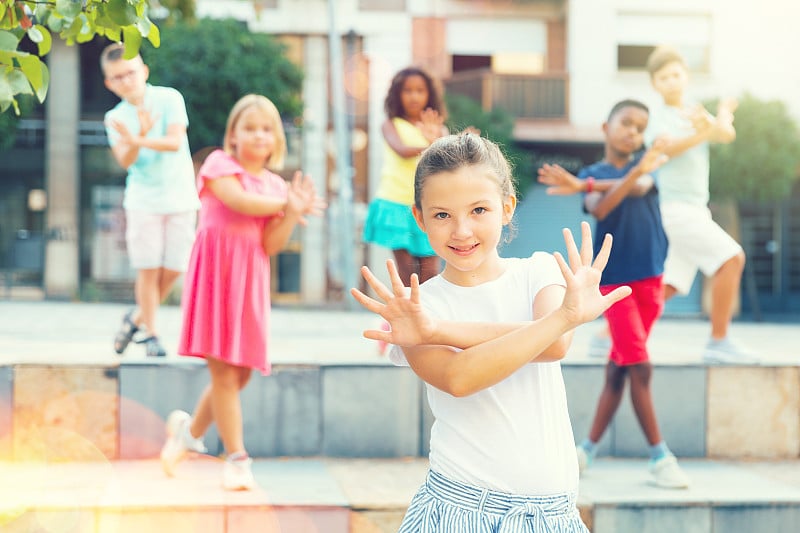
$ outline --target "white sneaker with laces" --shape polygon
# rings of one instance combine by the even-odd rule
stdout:
[[[670,454],[653,461],[651,460],[648,467],[656,485],[663,488],[680,489],[687,489],[690,483],[689,479],[678,464],[676,457]]]
[[[604,334],[596,333],[591,336],[589,343],[588,352],[589,357],[605,358],[609,355],[611,348],[611,338]]]
[[[726,337],[720,340],[711,339],[706,346],[703,355],[703,359],[707,362],[713,363],[734,364],[759,364],[760,360],[756,355]]]
[[[224,461],[222,486],[226,490],[234,491],[241,490],[250,490],[254,488],[256,484],[252,471],[252,458],[248,458],[231,461],[231,460]]]
[[[176,466],[186,456],[187,452],[192,451],[199,453],[206,453],[207,450],[201,439],[191,437],[189,430],[189,426],[191,422],[191,417],[187,412],[180,410],[176,410],[171,412],[167,419],[167,439],[161,451],[160,455],[163,471],[170,477],[174,476]]]

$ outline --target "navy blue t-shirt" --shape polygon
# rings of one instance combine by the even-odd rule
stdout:
[[[602,220],[597,220],[594,236],[594,254],[598,253],[606,233],[613,235],[613,245],[607,266],[602,275],[601,285],[628,283],[663,274],[668,242],[662,226],[657,189],[655,185],[643,196],[628,196]],[[623,178],[641,157],[641,153],[621,169],[605,162],[598,162],[583,168],[577,176],[582,179],[591,176],[597,181]]]

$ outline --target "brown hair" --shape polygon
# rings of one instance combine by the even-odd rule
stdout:
[[[496,181],[503,201],[516,194],[510,165],[498,145],[489,140],[467,131],[458,134],[445,136],[436,140],[423,152],[416,168],[414,185],[415,191],[415,204],[417,209],[421,209],[421,197],[427,178],[435,174],[443,172],[451,172],[466,166],[484,166],[490,170],[492,175]]]
[[[264,96],[255,94],[248,94],[237,101],[233,107],[228,117],[223,144],[224,151],[233,156],[235,151],[231,141],[232,132],[241,116],[245,110],[251,107],[255,107],[267,114],[273,123],[273,129],[276,139],[275,149],[268,159],[266,166],[271,169],[278,170],[282,168],[286,153],[286,141],[285,134],[279,111],[271,101]]]
[[[439,83],[429,74],[423,69],[416,67],[408,67],[395,74],[392,80],[384,102],[384,109],[389,119],[405,116],[405,110],[403,109],[401,97],[402,90],[405,80],[412,76],[420,76],[425,81],[428,91],[428,101],[425,107],[437,111],[442,119],[446,121],[447,115],[446,107],[443,98],[443,91]]]
[[[674,47],[662,45],[657,47],[652,51],[647,60],[646,68],[651,77],[668,64],[674,62],[679,62],[685,69],[686,65],[684,58]]]

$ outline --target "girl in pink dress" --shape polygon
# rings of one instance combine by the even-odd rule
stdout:
[[[227,456],[223,471],[223,487],[230,490],[250,489],[255,485],[250,460],[244,447],[240,394],[255,368],[265,375],[270,373],[267,345],[270,302],[270,256],[280,251],[287,242],[296,224],[305,224],[304,215],[320,215],[325,206],[308,175],[297,172],[290,184],[269,170],[281,168],[286,150],[286,141],[279,114],[273,103],[261,95],[246,95],[235,104],[228,118],[223,149],[210,153],[198,173],[197,183],[201,204],[197,235],[184,283],[183,302],[183,324],[178,350],[179,354],[205,358],[210,374],[210,383],[203,392],[192,416],[183,411],[172,411],[167,422],[168,438],[161,452],[162,465],[167,475],[172,476],[178,463],[189,451],[206,452],[201,439],[212,422],[216,422]]]

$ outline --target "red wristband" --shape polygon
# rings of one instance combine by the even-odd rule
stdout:
[[[587,193],[591,193],[594,189],[594,182],[595,182],[594,178],[590,176],[590,177],[586,178],[585,183],[586,184],[585,191]]]

